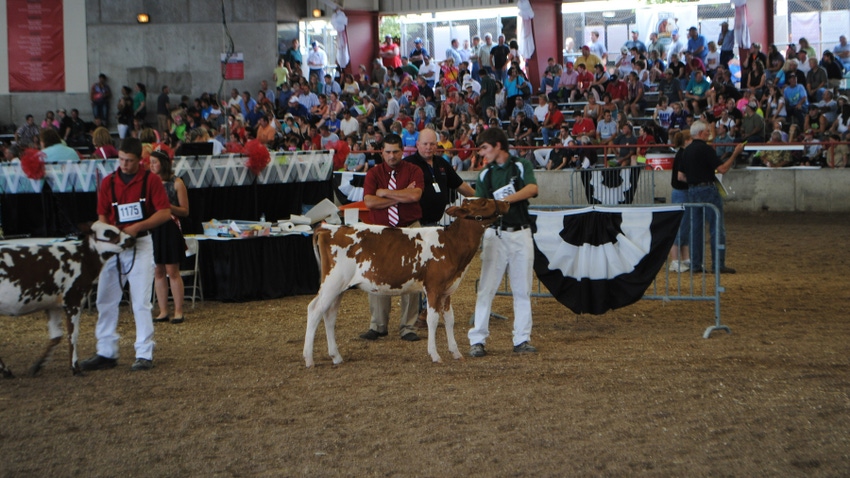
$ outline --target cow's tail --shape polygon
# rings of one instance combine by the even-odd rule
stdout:
[[[321,255],[318,244],[320,232],[323,230],[319,227],[316,228],[314,228],[312,236],[312,243],[314,254],[316,260],[316,264],[319,269],[321,275]]]
[[[328,257],[323,257],[322,251],[324,251],[329,255],[328,247],[329,249],[328,241],[331,231],[319,225],[320,226],[314,228],[312,238],[314,254],[319,272],[320,282],[324,280],[324,278],[328,271],[330,262]]]

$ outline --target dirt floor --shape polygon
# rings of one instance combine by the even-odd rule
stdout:
[[[551,299],[535,300],[533,340],[539,354],[518,356],[511,351],[511,321],[494,320],[486,358],[453,361],[445,345],[445,329],[439,328],[437,344],[445,363],[431,364],[424,341],[409,344],[392,335],[373,343],[357,338],[369,325],[366,294],[352,291],[344,297],[336,334],[345,362],[335,367],[327,357],[322,325],[316,343],[316,368],[306,370],[301,356],[308,296],[240,304],[204,303],[191,312],[183,325],[157,325],[154,371],[129,372],[135,331],[128,311],[121,310],[122,356],[116,369],[72,377],[65,364],[66,350],[61,347],[37,378],[25,373],[47,339],[44,318],[0,319],[0,355],[18,377],[0,381],[0,477],[39,476],[628,476],[847,476],[850,472],[850,331],[847,240],[850,235],[850,220],[838,214],[728,215],[729,263],[739,274],[723,276],[722,321],[733,329],[703,340],[702,333],[714,320],[712,304],[647,301],[601,316],[577,316]],[[468,348],[466,320],[474,309],[474,281],[481,265],[476,261],[453,302],[461,323],[455,333],[464,354]],[[94,313],[84,314],[80,341],[83,359],[94,352]],[[497,296],[493,312],[510,315],[511,299]]]

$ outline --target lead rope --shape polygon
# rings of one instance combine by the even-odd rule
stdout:
[[[116,256],[116,265],[118,270],[119,276],[119,285],[121,281],[121,276],[128,276],[133,269],[135,264],[136,254],[136,244],[133,247],[133,254],[132,261],[129,268],[126,273],[122,273],[121,266],[120,254]]]

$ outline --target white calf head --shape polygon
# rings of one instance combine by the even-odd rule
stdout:
[[[123,232],[117,227],[98,221],[91,225],[91,238],[93,241],[93,247],[100,255],[109,254],[117,254],[128,248],[132,247],[135,243],[135,238]]]

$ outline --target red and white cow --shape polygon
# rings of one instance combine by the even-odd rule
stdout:
[[[336,343],[334,329],[342,293],[352,287],[357,287],[367,292],[390,295],[423,291],[428,300],[428,352],[434,362],[442,361],[436,349],[436,330],[440,315],[444,318],[449,349],[456,360],[462,358],[453,334],[454,318],[450,298],[459,285],[465,271],[478,250],[485,229],[508,211],[509,206],[507,202],[478,198],[464,201],[462,206],[448,208],[446,213],[457,219],[447,228],[393,228],[367,225],[343,226],[324,225],[314,233],[314,244],[320,259],[322,283],[318,294],[308,306],[308,316],[303,355],[308,368],[313,365],[313,345],[320,318],[324,318],[329,354],[335,365],[343,362]]]
[[[80,242],[65,242],[46,245],[0,245],[0,315],[20,316],[43,310],[47,312],[50,340],[44,354],[30,367],[30,374],[35,375],[41,368],[53,349],[60,341],[63,334],[61,321],[64,317],[69,336],[71,370],[75,375],[80,372],[76,347],[79,330],[79,321],[82,304],[107,259],[136,243],[134,238],[115,227],[101,222],[95,222]],[[13,377],[12,373],[0,359],[0,373],[5,377]]]

